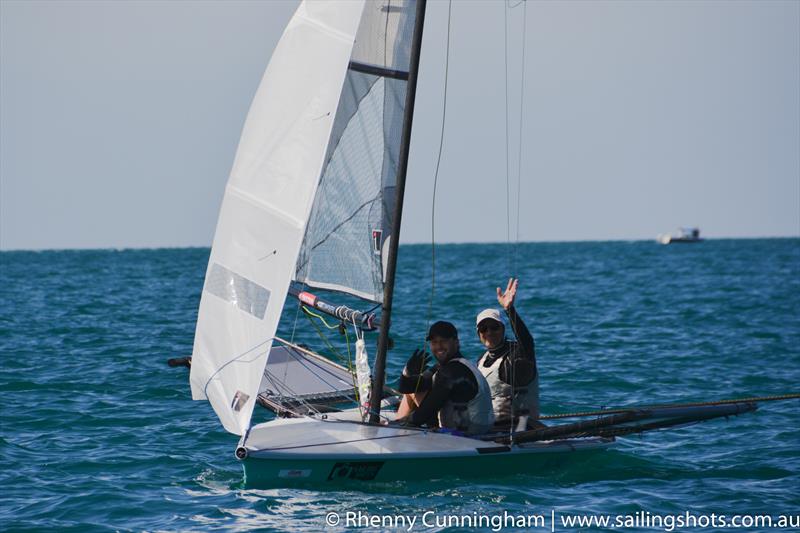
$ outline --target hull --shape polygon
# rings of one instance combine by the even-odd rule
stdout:
[[[267,487],[293,485],[350,485],[368,482],[416,481],[448,478],[465,478],[492,477],[553,471],[565,465],[590,458],[593,454],[613,444],[615,440],[595,438],[571,441],[564,441],[547,449],[514,448],[507,453],[486,455],[431,458],[365,458],[311,459],[269,458],[249,457],[243,461],[245,485],[249,487]]]
[[[675,234],[661,234],[657,237],[657,241],[664,245],[676,243],[691,243],[702,242],[703,240],[700,236],[700,232],[699,228],[682,228]]]
[[[265,487],[308,484],[316,486],[422,480],[457,477],[462,478],[487,477],[551,471],[565,464],[590,457],[592,452],[601,451],[614,443],[614,438],[589,438],[540,442],[510,446],[464,437],[405,428],[369,426],[350,422],[322,421],[311,419],[274,421],[254,427],[249,437],[237,450],[237,456],[242,460],[246,486]]]

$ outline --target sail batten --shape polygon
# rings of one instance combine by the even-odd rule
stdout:
[[[386,77],[407,81],[409,75],[408,71],[389,69],[375,65],[368,64],[351,61],[348,68],[354,71],[377,76]]]
[[[301,229],[304,227],[304,221],[269,201],[258,197],[232,185],[226,186],[226,194],[235,195],[242,199],[251,203],[282,218],[287,222]]]
[[[325,290],[338,293],[346,294],[370,302],[374,302],[373,295],[365,292],[357,291],[349,287],[333,284],[321,282],[307,281],[303,284],[311,288]]]

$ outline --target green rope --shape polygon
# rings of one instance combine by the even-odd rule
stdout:
[[[355,396],[360,405],[358,390],[355,373],[353,368],[352,355],[350,345],[349,337],[346,326],[344,330],[346,340],[347,352],[346,360],[335,347],[331,343],[328,338],[318,326],[312,317],[319,319],[328,329],[339,329],[338,325],[330,326],[322,316],[313,312],[305,306],[301,306],[305,315],[314,327],[320,337],[326,344],[336,358],[341,362],[346,361],[349,373],[352,379],[352,383]]]
[[[339,326],[330,327],[324,320],[321,316],[315,314],[308,311],[308,309],[303,306],[304,313],[316,330],[318,334],[328,347],[331,352],[340,362],[344,362],[346,360],[343,356],[330,342],[319,327],[314,320],[311,319],[311,316],[315,316],[319,318],[328,329],[335,329]]]
[[[323,316],[312,312],[309,308],[305,306],[300,306],[306,315],[311,316],[317,318],[329,329],[338,329],[339,327],[337,324],[332,326],[327,323]]]

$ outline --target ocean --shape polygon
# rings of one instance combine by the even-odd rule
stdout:
[[[800,530],[800,401],[763,402],[755,413],[621,439],[614,448],[556,468],[513,476],[365,484],[346,488],[247,487],[234,451],[238,438],[224,431],[208,403],[191,401],[187,369],[167,367],[166,359],[191,354],[197,310],[209,251],[202,249],[0,252],[0,335],[2,414],[0,449],[0,531],[317,531],[321,530],[502,531],[612,530],[617,531],[727,530],[734,519],[745,531],[770,531],[765,517]],[[437,245],[434,277],[429,245],[401,245],[388,374],[392,383],[410,353],[422,343],[428,321],[446,319],[459,326],[463,353],[474,360],[481,352],[472,321],[479,310],[496,304],[495,289],[513,275],[521,279],[516,307],[535,337],[544,414],[636,405],[778,395],[800,391],[800,238],[783,239],[709,240],[698,244],[662,246],[651,242],[605,242]],[[289,304],[279,333],[330,352],[312,325]],[[330,329],[328,343],[346,354],[345,338]],[[377,335],[367,335],[372,356]]]

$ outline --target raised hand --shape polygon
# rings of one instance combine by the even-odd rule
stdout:
[[[513,306],[516,295],[518,283],[518,279],[510,278],[505,291],[501,291],[501,287],[497,287],[497,296],[498,302],[506,311]]]
[[[408,377],[421,374],[427,369],[427,364],[430,357],[428,353],[418,348],[409,358],[403,370],[403,375]]]

